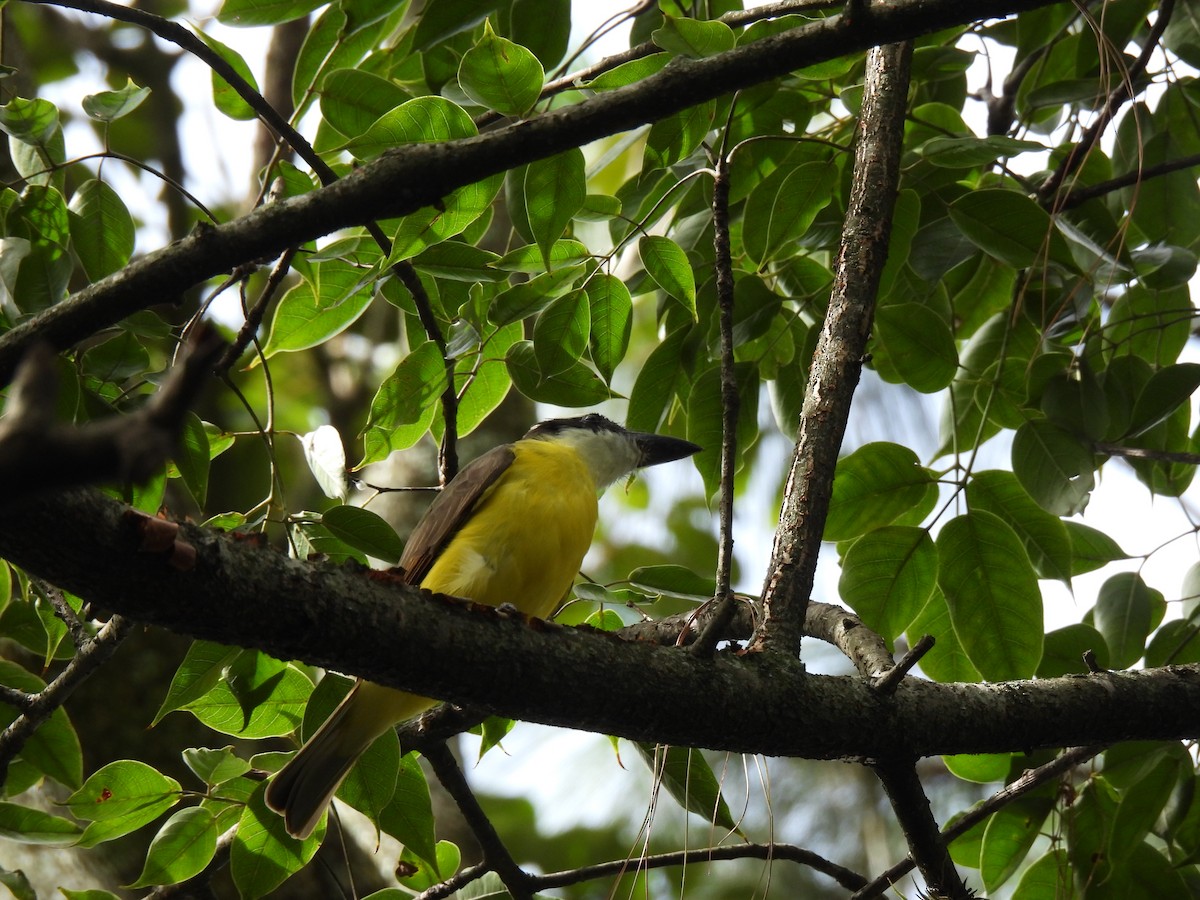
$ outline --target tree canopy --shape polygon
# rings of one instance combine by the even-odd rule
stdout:
[[[0,837],[41,849],[0,865],[0,882],[20,898],[137,896],[688,896],[1010,896],[1021,900],[1200,896],[1200,602],[1193,476],[1200,458],[1192,287],[1200,244],[1200,20],[1191,1],[789,0],[744,9],[738,0],[639,2],[581,41],[571,0],[224,0],[214,17],[175,0],[124,7],[102,0],[15,0],[3,8],[0,220],[0,714]],[[678,434],[700,445],[693,488],[653,478],[614,489],[585,569],[553,625],[418,591],[389,569],[432,491],[484,448],[516,437],[546,409],[601,407],[636,430]],[[655,792],[640,832],[619,825],[548,835],[531,803],[484,796],[463,756],[496,757],[517,720],[612,735],[612,771],[594,777],[618,796],[645,760]],[[301,842],[263,804],[264,781],[346,693],[348,677],[359,676],[452,703],[379,739],[339,790],[339,813]],[[1135,545],[1085,515],[1092,498],[1137,494],[1179,510],[1188,561],[1164,581],[1149,575],[1167,545]],[[252,185],[225,193],[188,169],[225,140],[217,129],[197,149],[184,112],[260,123]],[[608,25],[631,24],[627,50],[595,49]],[[66,874],[103,843],[112,871]],[[212,70],[204,85],[176,77],[185,56]],[[867,440],[845,441],[851,411],[872,418]],[[240,54],[219,24],[256,36],[258,52]],[[816,663],[804,636],[832,645],[841,663]],[[905,424],[934,409],[936,440]],[[678,828],[656,804],[662,788],[681,816]]]

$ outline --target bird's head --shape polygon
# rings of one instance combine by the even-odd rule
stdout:
[[[569,445],[578,453],[590,470],[598,488],[603,489],[635,469],[685,458],[701,450],[698,445],[682,439],[649,433],[631,431],[599,414],[593,413],[579,417],[554,419],[541,422],[525,434],[524,439],[550,441]]]

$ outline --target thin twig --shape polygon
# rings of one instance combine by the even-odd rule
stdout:
[[[733,505],[737,442],[737,428],[740,400],[734,365],[733,317],[734,311],[734,280],[730,245],[729,218],[730,173],[728,156],[723,146],[716,160],[713,189],[714,265],[719,314],[720,350],[721,417],[722,427],[719,514],[719,540],[714,601],[718,610],[691,648],[698,655],[711,655],[734,613],[736,601],[731,590],[731,574],[733,558]],[[731,116],[736,102],[730,108]]]
[[[76,649],[82,648],[92,637],[85,623],[67,601],[62,590],[40,579],[32,579],[39,592],[48,599],[55,610],[56,615],[66,626]]]
[[[34,696],[19,715],[0,734],[0,784],[5,783],[9,764],[20,752],[38,727],[60,708],[73,691],[110,657],[134,626],[133,622],[115,614],[95,637],[84,644],[58,676]]]
[[[957,818],[954,823],[942,832],[946,842],[952,841],[1001,808],[1050,780],[1085,762],[1104,750],[1105,746],[1088,746],[1068,749],[1049,763],[1026,772],[984,801]],[[916,866],[911,857],[894,865],[852,896],[851,900],[868,900],[882,895]]]
[[[534,896],[530,876],[520,868],[507,850],[491,822],[484,813],[453,755],[444,742],[427,749],[424,755],[439,780],[455,802],[481,848],[486,868],[496,873],[515,900],[525,900]]]
[[[280,288],[289,270],[298,249],[294,247],[287,250],[278,258],[258,299],[246,315],[245,320],[234,341],[227,349],[216,365],[216,371],[223,374],[227,373],[254,339],[265,316],[267,307]]]
[[[889,670],[872,683],[872,688],[883,697],[893,693],[905,676],[935,644],[935,639],[927,634],[922,636],[914,646]]]
[[[632,869],[639,872],[660,868],[736,859],[784,860],[799,863],[829,877],[842,887],[852,891],[861,888],[868,883],[863,876],[802,847],[789,844],[763,843],[747,843],[650,855],[630,860],[616,860],[533,877],[536,888],[542,890],[577,884],[599,878],[622,874]]]
[[[1129,447],[1103,442],[1093,442],[1092,446],[1094,451],[1114,456],[1130,458],[1145,459],[1160,462],[1195,465],[1200,464],[1200,454],[1183,451],[1171,451]]]
[[[1092,185],[1073,187],[1063,198],[1056,202],[1056,209],[1062,211],[1075,208],[1090,200],[1104,196],[1114,191],[1137,184],[1143,184],[1153,179],[1198,166],[1200,166],[1200,154],[1194,154],[1132,171]]]
[[[1050,204],[1065,180],[1079,168],[1118,110],[1133,97],[1133,83],[1144,73],[1171,18],[1175,5],[1175,0],[1163,0],[1158,9],[1155,21],[1149,32],[1138,57],[1130,66],[1119,84],[1110,94],[1105,104],[1093,122],[1039,190],[1039,198],[1043,204]]]

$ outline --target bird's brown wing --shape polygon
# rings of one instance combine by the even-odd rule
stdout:
[[[494,448],[471,462],[458,473],[438,495],[412,532],[405,546],[399,565],[405,572],[405,579],[409,584],[419,585],[445,546],[469,517],[473,508],[491,485],[509,468],[515,457],[511,445],[507,444]]]

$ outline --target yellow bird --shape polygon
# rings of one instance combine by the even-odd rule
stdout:
[[[509,602],[528,615],[544,618],[552,614],[566,596],[592,540],[597,517],[597,496],[616,480],[638,468],[685,458],[702,449],[689,441],[654,434],[632,432],[596,413],[580,417],[550,420],[538,424],[517,441],[494,448],[465,467],[437,497],[411,534],[399,563],[408,581],[431,591],[466,598],[495,607]],[[268,807],[283,815],[288,832],[301,840],[313,833],[334,794],[360,755],[385,731],[435,705],[437,701],[360,680],[319,730],[273,778],[264,795]]]

